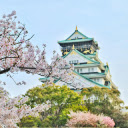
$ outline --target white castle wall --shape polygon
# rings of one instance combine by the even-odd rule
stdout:
[[[104,86],[105,82],[104,78],[93,78],[92,80],[100,84],[103,84]]]
[[[79,73],[84,73],[93,72],[97,72],[101,73],[101,69],[100,71],[99,67],[94,67],[82,68],[84,67],[80,68],[75,67],[75,71],[78,71],[79,68]]]
[[[77,54],[72,54],[71,56],[71,54],[66,57],[65,59],[68,63],[70,61],[78,60],[78,63],[88,62],[89,61],[85,58],[76,53]]]
[[[96,84],[89,81],[77,75],[75,77],[74,83],[78,83],[79,84],[75,87],[79,88],[83,88],[92,87],[96,86]],[[55,84],[57,85],[61,85],[59,86],[66,85],[71,88],[72,88],[74,87],[70,86],[71,85],[64,82],[60,81],[59,81]],[[71,82],[72,84],[72,81]]]

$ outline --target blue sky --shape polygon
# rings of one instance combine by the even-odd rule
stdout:
[[[127,79],[128,73],[128,15],[128,7],[127,9],[128,1],[126,0],[68,0],[11,0],[3,0],[5,1],[0,0],[0,18],[4,14],[9,14],[12,10],[16,10],[18,18],[21,22],[26,24],[26,27],[30,35],[35,34],[32,40],[31,40],[33,44],[41,47],[43,43],[47,43],[47,58],[49,62],[52,56],[51,51],[55,50],[61,54],[59,45],[57,43],[58,40],[62,40],[67,38],[75,29],[76,25],[78,26],[78,30],[84,34],[89,37],[93,37],[98,43],[101,49],[99,52],[99,57],[104,63],[108,62],[109,64],[113,80],[118,87],[121,92],[121,97],[125,102],[128,106],[128,77]],[[0,79],[7,81],[7,85],[5,87],[10,93],[11,96],[15,96],[19,94],[25,93],[26,90],[34,86],[41,84],[38,80],[39,76],[26,75],[25,73],[21,73],[14,75],[15,81],[27,80],[27,85],[23,86],[16,86],[13,81],[3,75]]]

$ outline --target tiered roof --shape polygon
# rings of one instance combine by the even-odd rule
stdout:
[[[68,43],[81,42],[89,41],[93,41],[93,38],[90,38],[86,36],[79,31],[78,30],[76,25],[76,29],[75,32],[72,33],[66,40],[58,41],[59,44]]]
[[[113,82],[112,82],[110,78],[108,79],[107,77],[108,71],[109,73],[109,68],[108,64],[106,65],[103,64],[99,59],[99,58],[96,59],[100,61],[98,61],[91,59],[97,57],[96,55],[96,51],[95,53],[91,55],[92,54],[86,55],[85,55],[77,50],[77,48],[76,50],[73,44],[73,47],[71,51],[64,56],[61,57],[65,58],[74,52],[87,59],[89,61],[85,64],[82,63],[74,64],[74,67],[92,67],[97,66],[102,67],[102,65],[104,70],[101,70],[104,72],[100,73],[81,73],[81,74],[75,71],[74,72],[78,75],[85,78],[86,79],[96,84],[97,86],[110,88],[110,85],[112,85],[112,87],[117,88]],[[107,86],[103,85],[98,83],[93,80],[90,80],[93,78],[103,78],[107,79],[109,80],[111,84],[110,84]]]
[[[65,58],[70,54],[73,52],[75,52],[79,54],[81,56],[89,60],[90,62],[91,63],[100,64],[100,62],[93,60],[80,52],[76,49],[75,48],[72,48],[72,50],[64,56],[61,57]],[[74,47],[74,45],[72,46]]]
[[[75,71],[72,72],[74,73],[78,76],[98,86],[103,87],[109,88],[114,87],[112,88],[117,88],[114,83],[113,83],[111,79],[110,72],[108,64],[104,65],[100,59],[98,57],[97,49],[99,49],[97,42],[92,38],[90,38],[86,36],[79,31],[78,32],[77,26],[75,32],[72,33],[66,40],[58,41],[58,43],[62,46],[66,44],[66,46],[69,46],[73,48],[71,49],[70,47],[70,51],[66,52],[68,51],[64,52],[67,54],[62,56],[64,59],[70,55],[70,54],[72,55],[73,54],[77,54],[82,57],[86,59],[86,62],[84,63],[78,63],[74,64],[74,67],[77,68],[94,67],[99,67],[101,70],[101,72],[95,72],[83,73],[79,73]],[[76,42],[83,42],[88,43],[88,41],[92,41],[93,45],[96,46],[96,51],[92,52],[94,53],[85,54],[80,51],[74,48],[76,47],[73,45],[78,43]],[[103,85],[104,84],[100,84],[92,79],[94,79],[95,78],[104,78],[105,81],[109,82],[107,86]],[[48,78],[40,78],[40,81],[44,81],[50,79]],[[55,79],[54,83],[56,83],[61,80],[60,77],[59,79]]]

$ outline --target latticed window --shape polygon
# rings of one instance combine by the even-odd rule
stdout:
[[[79,61],[77,60],[71,60],[73,61],[69,61],[69,64],[79,63]]]

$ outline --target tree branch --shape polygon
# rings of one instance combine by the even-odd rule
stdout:
[[[6,73],[10,71],[10,68],[7,68],[7,69],[0,71],[0,74],[2,74]]]

